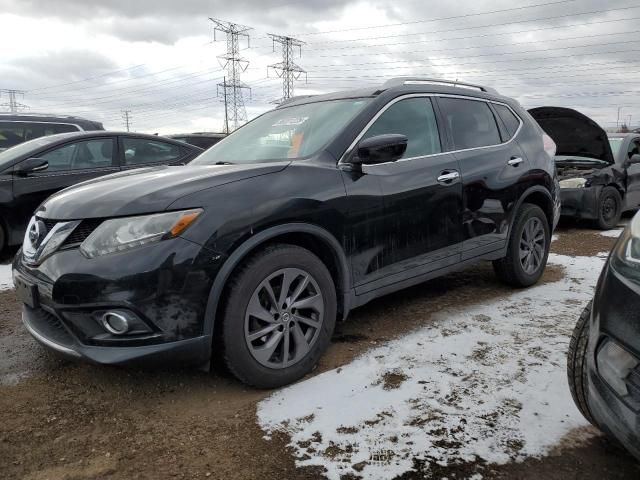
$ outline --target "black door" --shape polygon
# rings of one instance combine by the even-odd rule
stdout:
[[[384,134],[402,134],[408,138],[408,146],[403,158],[395,162],[363,166],[363,173],[369,183],[379,189],[382,203],[377,205],[384,211],[384,220],[376,222],[375,243],[371,250],[375,255],[369,257],[362,283],[356,290],[359,294],[415,277],[433,270],[456,263],[460,260],[462,233],[461,229],[462,191],[457,160],[454,156],[443,151],[434,109],[430,97],[416,96],[396,101],[386,108],[364,134],[361,139]],[[347,193],[352,196],[355,185],[347,183]]]
[[[180,145],[176,143],[172,143],[153,138],[126,136],[119,136],[121,156],[120,160],[123,170],[158,165],[168,165],[185,163],[193,158],[192,150],[187,146]]]
[[[504,247],[509,231],[509,222],[520,193],[519,183],[522,176],[526,175],[528,162],[516,141],[512,138],[518,129],[509,128],[509,133],[501,133],[493,111],[487,102],[463,98],[439,97],[438,102],[452,141],[455,155],[459,162],[463,185],[463,197],[464,201],[463,220],[464,241],[462,260],[489,253]],[[518,127],[520,123],[516,116],[515,121]]]
[[[92,139],[70,142],[37,155],[48,163],[48,167],[43,170],[30,173],[25,176],[14,174],[13,178],[14,200],[13,215],[17,222],[16,228],[23,231],[36,208],[50,195],[66,187],[100,176],[119,171],[115,161],[115,137],[97,137]]]
[[[633,209],[640,207],[640,164],[626,166],[626,175],[627,191],[625,204],[626,208]],[[640,154],[640,138],[634,138],[630,143],[626,157],[627,160],[634,154]]]

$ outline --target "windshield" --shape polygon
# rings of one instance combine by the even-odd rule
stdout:
[[[35,150],[53,143],[67,136],[74,135],[72,134],[60,134],[37,138],[26,142],[24,142],[0,152],[0,172],[9,165],[10,165],[12,161],[21,156],[28,153],[30,151]]]
[[[293,160],[309,156],[317,152],[336,136],[355,115],[368,103],[369,99],[347,99],[312,103],[273,110],[255,119],[212,147],[189,164],[209,165],[219,163],[256,163],[289,159]]]
[[[621,147],[624,140],[624,138],[620,137],[609,137],[609,142],[614,158],[617,158]]]

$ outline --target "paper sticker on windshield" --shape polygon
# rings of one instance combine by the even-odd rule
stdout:
[[[278,126],[295,126],[300,125],[307,121],[309,117],[305,117],[293,117],[285,118],[278,120],[275,124],[271,125],[275,127]]]

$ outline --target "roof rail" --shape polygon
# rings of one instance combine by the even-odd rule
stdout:
[[[463,82],[449,80],[417,77],[396,77],[398,78],[393,78],[387,81],[383,84],[383,88],[387,89],[392,87],[406,85],[418,85],[422,84],[439,85],[458,87],[462,88],[473,89],[487,93],[498,94],[496,90],[492,88],[474,84]]]
[[[291,97],[285,100],[284,100],[277,105],[279,107],[286,105],[295,101],[299,100],[316,96],[317,95],[299,95],[297,96]]]

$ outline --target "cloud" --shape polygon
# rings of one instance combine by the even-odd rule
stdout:
[[[640,17],[640,9],[620,0],[604,3],[594,0],[538,0],[542,5],[531,8],[505,0],[480,0],[464,11],[456,3],[414,1],[394,2],[387,0],[319,0],[296,2],[289,0],[185,1],[178,4],[169,0],[104,0],[99,3],[82,0],[0,0],[0,55],[4,59],[0,67],[3,88],[28,89],[24,101],[35,109],[84,114],[105,122],[109,127],[120,127],[120,109],[132,109],[135,128],[156,131],[220,125],[224,109],[216,96],[217,84],[225,74],[216,57],[225,52],[225,41],[212,42],[212,26],[207,17],[218,17],[251,26],[251,49],[241,51],[251,64],[241,78],[252,87],[252,96],[246,100],[249,117],[272,107],[271,101],[281,96],[281,82],[271,71],[267,79],[267,66],[281,61],[279,50],[274,51],[267,33],[291,34],[306,42],[297,63],[309,72],[309,83],[296,82],[297,94],[314,93],[380,84],[387,78],[403,74],[453,78],[490,85],[530,106],[553,104],[578,108],[606,126],[614,125],[618,106],[640,120],[640,102],[635,101],[639,33],[634,28]],[[33,33],[19,42],[14,41],[26,30]]]

